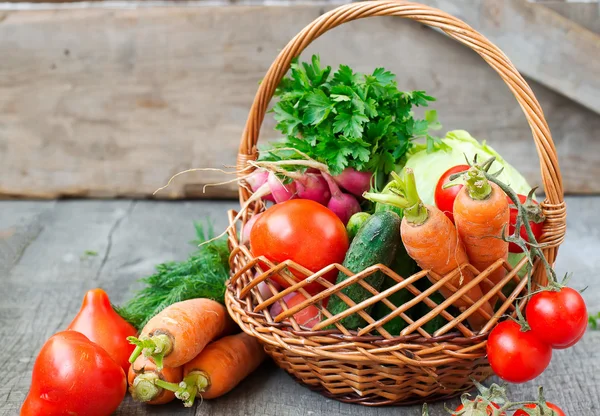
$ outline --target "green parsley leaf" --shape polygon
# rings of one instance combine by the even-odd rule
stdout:
[[[353,138],[357,138],[362,136],[363,130],[363,123],[364,123],[370,120],[367,117],[361,114],[356,113],[352,114],[346,113],[340,113],[335,117],[334,128],[334,133],[342,132],[346,136]]]
[[[426,138],[426,147],[431,150],[443,149],[446,144],[429,133],[441,127],[435,111],[426,111],[423,119],[414,116],[413,108],[426,106],[435,99],[422,91],[402,91],[398,89],[396,76],[383,68],[376,68],[370,75],[356,72],[346,65],[341,65],[334,73],[329,66],[323,67],[318,56],[314,55],[310,62],[299,63],[297,59],[293,60],[289,73],[280,83],[275,91],[276,103],[271,110],[277,123],[275,128],[285,136],[279,142],[269,144],[270,148],[259,151],[260,160],[284,160],[297,157],[297,153],[276,150],[284,148],[294,148],[327,165],[332,174],[337,174],[347,167],[374,173],[377,179],[387,176],[418,138]]]
[[[306,111],[302,120],[303,124],[319,125],[324,120],[325,120],[333,108],[333,102],[328,98],[322,90],[316,90],[306,95],[307,104]]]

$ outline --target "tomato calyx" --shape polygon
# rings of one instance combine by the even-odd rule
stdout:
[[[461,396],[461,404],[453,411],[446,407],[447,411],[454,416],[507,416],[500,404],[507,403],[506,391],[505,387],[493,383],[488,389],[474,379],[473,381],[479,392],[475,399],[471,399],[470,393],[466,393]]]
[[[475,380],[472,379],[479,393],[474,399],[469,393],[464,393],[461,397],[461,403],[454,411],[445,406],[445,410],[452,416],[507,416],[508,412],[516,411],[515,416],[565,416],[557,405],[546,402],[543,393],[543,388],[539,386],[538,393],[538,397],[536,401],[528,401],[512,402],[507,398],[506,385],[501,386],[493,383],[488,389]],[[422,416],[429,416],[427,402],[422,407]]]
[[[537,224],[543,223],[547,219],[543,213],[541,206],[533,200],[533,196],[538,187],[534,187],[527,195],[525,201],[521,203],[526,213],[528,220]],[[511,199],[509,208],[518,208]]]

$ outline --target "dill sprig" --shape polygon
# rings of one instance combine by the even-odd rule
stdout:
[[[199,247],[186,261],[178,262],[168,262],[156,265],[156,274],[140,279],[146,286],[135,294],[133,298],[123,305],[115,308],[118,314],[134,326],[141,330],[146,323],[155,315],[171,304],[181,301],[194,298],[208,298],[224,303],[225,283],[229,276],[229,252],[226,238],[220,238]],[[209,222],[207,227],[198,223],[194,223],[198,239],[191,243],[197,245],[212,238],[214,234],[213,227]]]

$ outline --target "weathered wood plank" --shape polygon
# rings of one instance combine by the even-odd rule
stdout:
[[[162,261],[183,259],[192,248],[188,243],[194,236],[192,222],[210,216],[218,228],[226,226],[225,209],[236,206],[236,202],[155,202],[109,201],[15,202],[0,202],[0,259],[10,259],[11,266],[0,270],[0,338],[3,342],[0,352],[4,381],[0,387],[0,416],[16,415],[29,387],[32,365],[40,347],[50,335],[66,326],[78,309],[84,291],[94,287],[103,287],[117,304],[123,302],[137,286],[136,279],[152,272],[154,265]],[[339,403],[322,397],[296,384],[282,371],[267,363],[229,395],[213,401],[207,401],[189,410],[175,403],[166,406],[150,407],[140,406],[127,397],[117,415],[237,415],[293,416],[297,415],[334,416],[357,414],[368,416],[420,415],[419,407],[372,409]],[[556,351],[550,367],[537,381],[510,387],[511,393],[520,398],[533,397],[537,385],[544,385],[547,397],[563,406],[568,415],[595,416],[600,410],[594,399],[600,396],[600,352],[597,347],[600,340],[600,332],[589,332],[579,344],[567,351]],[[597,279],[600,263],[596,255],[599,249],[600,222],[596,214],[600,206],[600,197],[568,198],[569,216],[567,239],[560,252],[557,268],[558,273],[574,271],[573,287],[590,286],[584,293],[590,311],[600,310],[600,284]],[[432,405],[432,416],[444,416],[443,406],[439,403]],[[88,257],[82,256],[85,250],[97,250],[98,256]],[[20,256],[11,255],[26,244]],[[30,229],[41,229],[40,233],[31,234]],[[6,230],[17,230],[8,238]]]
[[[538,3],[543,6],[551,9],[565,17],[594,32],[600,34],[600,3],[595,1],[590,2],[580,1],[548,0],[538,0]]]
[[[479,7],[473,7],[473,2],[469,0],[424,0],[423,3],[438,7],[464,20],[491,40],[506,53],[521,72],[526,75],[598,113],[600,109],[600,81],[595,74],[600,73],[600,36],[580,26],[571,20],[547,8],[528,0],[482,0]]]
[[[191,167],[221,167],[234,164],[239,138],[258,83],[280,48],[304,26],[324,11],[317,5],[292,5],[284,7],[186,7],[44,11],[5,11],[0,32],[0,195],[49,198],[58,196],[107,197],[120,196],[147,197],[177,172]],[[364,72],[382,65],[398,74],[402,89],[425,89],[439,98],[436,105],[445,129],[464,128],[493,145],[528,177],[532,184],[539,184],[539,171],[529,129],[513,97],[497,76],[471,51],[420,25],[389,17],[361,21],[339,27],[314,43],[305,54],[320,52],[327,64],[347,63]],[[567,191],[589,193],[600,192],[600,184],[588,180],[589,175],[600,175],[596,155],[600,150],[600,142],[593,139],[600,128],[600,117],[536,83],[531,83],[544,107],[557,142]],[[223,175],[206,172],[180,176],[172,187],[158,195],[162,198],[200,197],[202,184],[223,180]],[[482,11],[471,20],[484,19],[483,32],[494,38],[497,30]],[[203,196],[234,196],[235,186],[225,186]],[[277,137],[270,115],[263,131],[263,141]],[[441,2],[451,13],[461,10]]]

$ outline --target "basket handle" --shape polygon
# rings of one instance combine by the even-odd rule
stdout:
[[[292,59],[298,56],[309,44],[327,31],[347,22],[373,16],[394,16],[411,19],[432,27],[439,28],[452,38],[469,47],[479,54],[499,75],[505,82],[514,95],[522,109],[530,126],[540,160],[541,172],[546,198],[542,204],[547,220],[542,240],[550,246],[546,251],[549,262],[554,263],[557,248],[563,240],[566,228],[566,213],[561,175],[555,146],[542,110],[530,87],[503,52],[482,35],[462,21],[438,9],[415,3],[393,0],[377,0],[360,2],[343,5],[322,15],[307,26],[291,40],[276,58],[259,87],[252,105],[241,140],[238,157],[238,168],[245,169],[248,161],[256,159],[257,155],[256,145],[267,108],[276,88],[290,66]],[[240,201],[245,202],[249,196],[249,192],[240,186]]]

